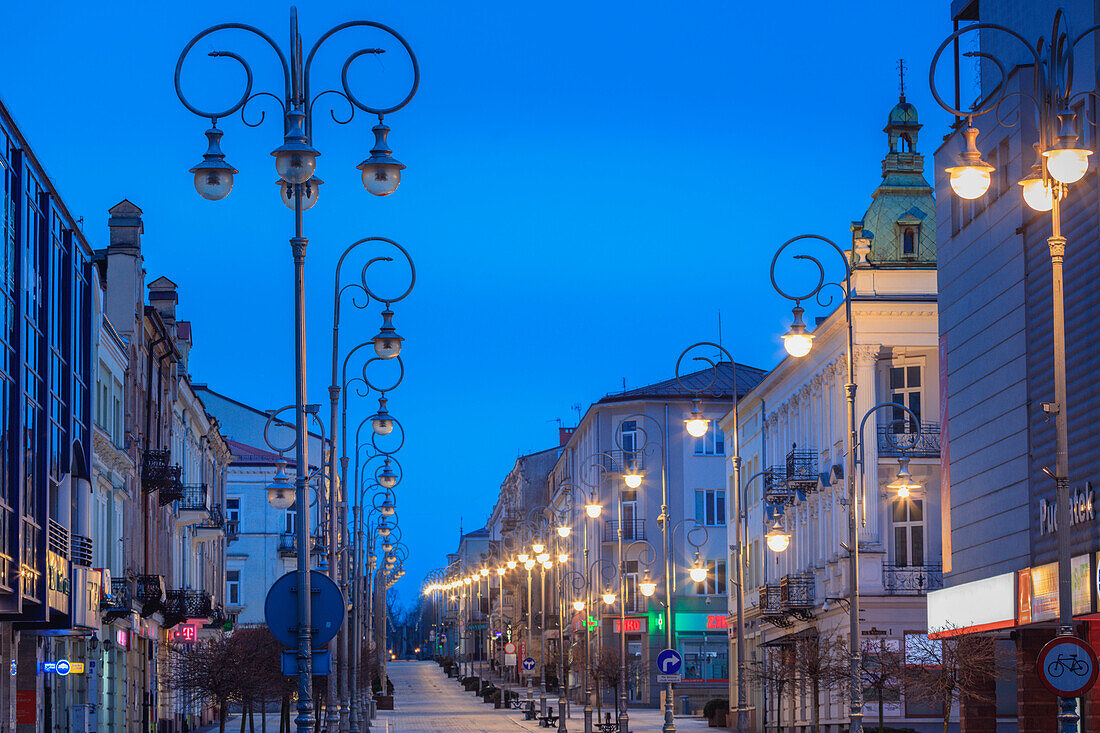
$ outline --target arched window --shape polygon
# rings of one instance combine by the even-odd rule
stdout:
[[[910,227],[905,229],[903,235],[903,242],[902,255],[909,256],[915,255],[916,238],[914,229]]]

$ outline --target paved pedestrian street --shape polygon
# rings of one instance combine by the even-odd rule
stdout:
[[[454,678],[448,678],[435,662],[402,661],[389,663],[387,673],[394,686],[395,710],[379,712],[371,728],[376,733],[390,733],[423,733],[476,731],[480,733],[518,733],[523,730],[546,731],[535,721],[522,721],[522,712],[514,710],[498,710],[463,689]],[[631,721],[630,728],[638,733],[658,733],[662,720],[660,710],[631,708],[629,712]],[[705,718],[676,716],[677,730],[700,730],[708,727]],[[583,733],[583,719],[580,707],[574,706],[567,724],[573,733]]]

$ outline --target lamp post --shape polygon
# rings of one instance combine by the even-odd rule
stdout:
[[[1047,239],[1052,269],[1052,321],[1054,402],[1042,404],[1043,410],[1055,416],[1055,470],[1043,469],[1055,482],[1056,501],[1059,619],[1059,636],[1074,636],[1071,573],[1071,520],[1068,454],[1068,398],[1067,394],[1063,265],[1067,242],[1061,230],[1061,207],[1071,191],[1070,186],[1083,178],[1088,168],[1089,151],[1080,143],[1073,103],[1094,93],[1090,90],[1074,91],[1072,87],[1076,46],[1099,29],[1094,24],[1075,36],[1061,8],[1054,15],[1051,36],[1030,41],[1018,31],[993,23],[975,23],[950,34],[937,50],[930,63],[929,82],[932,94],[941,107],[967,123],[962,133],[966,144],[955,165],[947,169],[953,191],[962,198],[973,199],[983,196],[990,184],[993,167],[981,159],[976,143],[978,133],[973,119],[998,109],[1007,98],[1015,98],[1014,123],[1007,125],[999,111],[997,123],[1007,126],[1020,125],[1026,100],[1034,104],[1037,135],[1033,145],[1038,155],[1029,175],[1019,182],[1025,203],[1037,212],[1051,211],[1051,236]],[[1013,69],[1015,62],[1007,66],[987,50],[968,54],[992,61],[1000,71],[1000,82],[989,97],[973,110],[960,110],[944,101],[935,88],[935,72],[942,53],[965,33],[980,31],[993,37],[1008,36],[1027,49],[1034,64],[1033,91],[1008,93],[1006,68]],[[1075,698],[1061,697],[1058,721],[1062,733],[1076,733],[1079,721]],[[1092,60],[1094,39],[1086,44],[1085,60]]]
[[[295,450],[300,462],[308,450],[302,443],[304,435],[300,425],[295,427],[294,440],[287,444],[279,444],[271,434],[271,428],[285,425],[279,417],[283,412],[296,409],[296,405],[288,405],[270,414],[264,428],[264,440],[270,448],[278,453],[280,457],[272,484],[268,486],[267,497],[270,504],[277,509],[285,509],[295,505],[296,560],[299,588],[297,596],[299,624],[303,625],[298,636],[299,646],[297,658],[299,671],[298,680],[299,695],[303,694],[303,689],[311,694],[312,686],[309,677],[312,661],[310,621],[311,615],[310,596],[301,589],[302,577],[309,578],[312,544],[309,485],[312,478],[320,476],[319,471],[310,471],[308,466],[296,465],[297,480],[292,494],[290,490],[290,479],[285,473],[285,463],[282,459],[283,453]],[[304,703],[299,701],[297,722],[299,726],[299,733],[309,733],[301,728],[302,719],[313,720],[312,699]],[[324,426],[317,417],[318,405],[305,406],[305,414],[313,418],[318,427],[321,445],[325,445]],[[303,680],[303,668],[307,671]]]
[[[347,499],[346,495],[348,458],[347,451],[347,392],[350,382],[361,381],[379,394],[379,411],[371,420],[374,436],[390,435],[396,422],[387,414],[385,394],[400,385],[404,372],[400,359],[400,340],[396,349],[377,346],[377,336],[351,349],[340,364],[339,332],[341,309],[345,292],[350,291],[352,304],[356,309],[364,310],[372,299],[384,303],[384,312],[389,312],[392,305],[408,296],[415,284],[415,267],[407,251],[393,240],[380,237],[367,237],[354,242],[341,255],[336,265],[333,298],[333,324],[330,397],[330,433],[333,437],[329,472],[334,508],[330,509],[329,544],[331,576],[335,580],[348,576],[348,545],[340,553],[340,565],[336,563],[338,528],[347,526]],[[371,288],[368,278],[369,268],[379,262],[393,261],[392,257],[385,255],[372,257],[361,269],[359,281],[341,286],[343,265],[350,254],[360,248],[376,244],[397,249],[408,263],[410,276],[408,288],[392,297],[381,295]],[[332,649],[338,652],[339,663],[340,731],[346,731],[351,726],[348,681],[348,629],[342,627]],[[386,388],[380,388],[371,382],[367,370],[373,362],[397,360],[400,370],[397,379]],[[363,364],[361,376],[348,380],[347,367],[352,355],[369,345],[374,346],[376,355]],[[341,452],[340,473],[337,472],[336,455],[338,448]],[[329,685],[330,706],[335,686]],[[356,300],[355,295],[365,296],[363,301]],[[402,429],[401,442],[405,438]]]
[[[792,357],[801,358],[808,354],[812,348],[813,335],[808,333],[802,319],[804,311],[800,302],[818,296],[825,287],[837,286],[843,294],[847,334],[846,350],[847,362],[847,381],[845,385],[847,442],[845,475],[848,491],[849,598],[851,609],[849,621],[849,721],[850,733],[862,733],[863,703],[859,625],[860,604],[859,591],[859,558],[854,447],[857,442],[855,412],[856,384],[854,374],[854,331],[852,317],[851,265],[848,256],[834,241],[819,235],[807,234],[790,239],[780,246],[774,255],[770,271],[772,285],[777,293],[794,302],[792,327],[783,337],[784,347]],[[807,239],[823,242],[831,246],[843,263],[845,276],[843,282],[826,282],[824,266],[817,258],[806,254],[795,255],[795,259],[807,260],[815,265],[818,273],[817,284],[804,295],[793,295],[782,289],[776,280],[776,264],[783,253],[791,244]]]
[[[382,122],[384,115],[401,109],[414,97],[419,81],[419,67],[410,46],[397,32],[381,24],[363,20],[341,23],[322,35],[303,59],[296,9],[291,10],[289,58],[270,35],[252,26],[239,23],[224,23],[205,29],[190,40],[178,57],[174,77],[175,90],[184,107],[198,116],[211,119],[211,127],[206,133],[209,146],[202,162],[192,169],[198,194],[209,200],[223,199],[231,191],[236,170],[227,163],[220,146],[223,132],[217,128],[217,120],[239,111],[243,114],[250,102],[260,96],[272,96],[280,101],[284,114],[284,143],[273,151],[283,201],[294,210],[294,228],[290,242],[294,265],[294,285],[296,476],[296,496],[299,508],[306,506],[309,467],[306,401],[305,260],[308,241],[304,236],[303,213],[316,202],[321,181],[315,174],[318,152],[312,145],[312,113],[316,99],[310,94],[311,68],[315,53],[331,35],[352,27],[376,28],[396,40],[409,54],[413,71],[412,89],[396,106],[382,108],[366,105],[349,89],[347,69],[359,56],[384,52],[381,48],[361,49],[347,58],[341,76],[343,91],[324,91],[344,97],[353,113],[356,108],[378,116],[379,124],[375,126],[376,146],[370,158],[359,165],[366,190],[376,195],[387,195],[397,188],[404,165],[393,159],[385,141],[389,130]],[[188,54],[199,41],[212,33],[229,29],[245,31],[261,38],[273,49],[283,69],[282,95],[252,91],[253,73],[245,58],[231,51],[212,51],[210,56],[232,58],[246,73],[245,90],[237,102],[222,111],[205,111],[194,106],[182,92],[181,71]],[[297,730],[307,733],[315,722],[312,701],[312,650],[310,633],[309,520],[307,514],[298,531],[298,609],[299,617]],[[329,733],[337,733],[340,723],[340,711],[336,709],[336,685],[330,685],[329,714],[326,720]],[[330,570],[335,573],[335,564],[330,557]]]

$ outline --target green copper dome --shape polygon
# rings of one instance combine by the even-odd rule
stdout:
[[[912,104],[902,100],[890,112],[887,125],[911,125],[918,124],[917,110]]]

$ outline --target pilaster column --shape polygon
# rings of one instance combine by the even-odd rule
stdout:
[[[880,516],[882,509],[878,472],[878,452],[877,425],[890,419],[887,414],[877,414],[867,421],[863,435],[863,455],[862,483],[866,505],[866,526],[860,528],[859,535],[861,542],[881,543]],[[875,369],[881,346],[876,344],[856,344],[853,355],[856,386],[856,411],[857,429],[861,420],[878,401]]]

